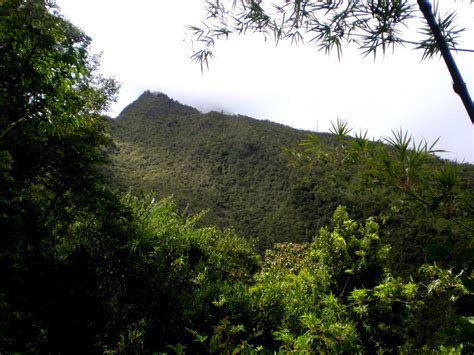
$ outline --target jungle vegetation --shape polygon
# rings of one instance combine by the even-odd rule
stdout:
[[[473,251],[473,166],[442,161],[434,156],[434,146],[416,143],[402,131],[382,142],[371,142],[362,133],[352,137],[345,121],[335,121],[332,134],[311,134],[268,122],[214,112],[204,114],[157,93],[146,92],[114,121],[103,115],[119,89],[117,83],[98,74],[98,59],[89,52],[90,38],[61,15],[52,2],[39,0],[4,0],[0,2],[0,250],[0,352],[182,353],[472,353]]]

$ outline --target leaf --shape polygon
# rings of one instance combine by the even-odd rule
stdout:
[[[337,136],[342,138],[346,136],[353,130],[348,127],[348,122],[338,117],[337,118],[336,122],[332,121],[331,122],[332,129],[331,127],[330,132]]]

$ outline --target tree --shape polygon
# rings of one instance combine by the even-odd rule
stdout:
[[[256,273],[250,284],[243,288],[235,287],[220,296],[214,304],[226,316],[214,329],[214,334],[210,339],[194,331],[195,341],[204,345],[210,353],[253,353],[250,349],[279,354],[350,353],[435,352],[442,349],[456,351],[462,348],[467,349],[468,341],[462,342],[457,336],[457,329],[447,336],[453,309],[442,307],[437,315],[426,314],[433,300],[461,299],[465,293],[459,275],[449,270],[443,270],[435,265],[426,265],[415,275],[407,280],[394,276],[387,262],[391,247],[379,239],[379,225],[374,217],[359,223],[349,217],[345,207],[339,206],[333,214],[332,226],[322,227],[311,242],[276,244],[274,248],[266,251],[260,270]]]
[[[104,187],[99,168],[104,159],[104,151],[109,141],[107,119],[102,114],[114,97],[117,87],[116,83],[97,74],[98,59],[89,53],[90,38],[62,17],[52,2],[41,0],[0,0],[0,211],[0,314],[0,352],[63,352],[72,351],[86,353],[125,351],[142,352],[146,349],[164,349],[167,343],[186,336],[185,327],[192,326],[210,332],[209,306],[222,290],[251,278],[260,260],[251,245],[231,231],[222,232],[214,228],[196,228],[198,215],[186,220],[176,212],[171,200],[156,202],[154,198],[120,197]]]
[[[451,315],[444,322],[454,328],[450,339],[460,339],[466,352],[472,351],[473,343],[469,339],[474,329],[467,317],[473,317],[472,305],[474,301],[473,262],[474,258],[473,237],[474,196],[471,191],[472,178],[462,173],[462,166],[437,159],[435,155],[435,143],[430,145],[424,141],[417,143],[406,133],[399,131],[393,132],[393,137],[386,137],[377,142],[369,141],[366,133],[356,133],[354,138],[348,135],[351,131],[346,122],[339,120],[333,124],[332,133],[336,136],[339,142],[335,149],[328,149],[321,144],[317,135],[311,134],[300,145],[300,149],[288,151],[297,163],[312,169],[317,165],[328,165],[334,168],[342,165],[355,167],[352,179],[361,189],[364,195],[370,195],[373,191],[374,186],[383,185],[395,191],[396,195],[386,202],[391,205],[391,216],[387,216],[388,220],[403,213],[411,213],[404,216],[412,221],[418,218],[428,225],[431,217],[435,217],[440,223],[442,219],[449,221],[449,234],[443,235],[443,239],[435,242],[430,235],[424,242],[424,247],[431,261],[435,262],[443,269],[438,269],[437,274],[457,273],[464,289],[463,294],[456,298],[454,303],[440,297],[426,301],[427,305],[437,302],[445,302],[443,307],[450,308]],[[430,273],[431,266],[424,265],[421,269]],[[430,329],[423,325],[422,329]]]
[[[427,0],[417,0],[418,10],[415,3],[408,0],[367,0],[363,1],[325,0],[289,0],[279,1],[275,4],[269,1],[255,0],[207,0],[207,15],[202,27],[188,26],[192,36],[202,46],[195,50],[192,59],[200,63],[202,69],[213,56],[212,49],[217,39],[235,34],[245,34],[249,32],[260,32],[266,37],[272,37],[277,45],[280,40],[288,40],[292,43],[312,42],[320,49],[328,53],[335,49],[340,58],[344,44],[354,44],[362,50],[363,55],[377,55],[381,50],[384,54],[388,48],[407,43],[414,45],[418,49],[423,50],[423,59],[432,57],[438,53],[442,55],[451,74],[455,92],[460,96],[471,119],[474,124],[474,105],[461,75],[451,54],[449,49],[464,50],[457,48],[458,40],[463,30],[455,26],[455,11],[440,18],[436,6],[434,13],[431,3]],[[402,29],[409,26],[421,13],[425,21],[420,30],[424,38],[418,41],[411,41],[407,39]]]
[[[311,169],[316,165],[332,164],[350,166],[355,166],[357,174],[362,176],[361,180],[368,188],[376,183],[383,184],[394,188],[400,198],[409,203],[417,211],[433,213],[460,226],[467,232],[473,233],[472,218],[474,211],[472,202],[473,197],[468,187],[468,180],[460,178],[459,167],[449,162],[438,162],[434,153],[443,151],[435,148],[436,142],[430,145],[425,141],[417,142],[405,132],[400,130],[392,132],[392,137],[385,137],[375,143],[367,138],[367,132],[356,133],[353,138],[348,135],[353,130],[348,127],[348,123],[339,119],[333,122],[331,132],[338,138],[338,144],[334,150],[324,148],[316,134],[309,134],[307,139],[301,142],[298,150],[286,149],[287,153],[291,156],[296,163],[307,165]]]
[[[5,0],[0,2],[0,146],[0,228],[2,232],[0,243],[0,276],[3,281],[0,287],[0,308],[3,315],[0,325],[0,351],[26,351],[35,349],[48,338],[49,321],[59,314],[52,297],[61,287],[58,280],[57,246],[72,236],[67,234],[68,228],[108,198],[101,185],[97,165],[103,158],[102,150],[107,143],[106,120],[101,114],[113,99],[117,88],[116,81],[103,78],[97,74],[98,59],[89,53],[90,38],[62,17],[52,1],[40,0]]]

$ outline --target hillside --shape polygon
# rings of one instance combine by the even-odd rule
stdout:
[[[224,227],[233,226],[243,235],[265,241],[279,241],[291,239],[307,239],[312,232],[294,224],[286,226],[281,223],[289,219],[288,208],[294,198],[297,178],[296,173],[289,165],[288,158],[282,151],[282,147],[295,146],[309,133],[266,121],[261,121],[242,116],[230,116],[215,112],[201,114],[197,110],[174,101],[165,95],[146,92],[124,110],[116,119],[111,121],[111,130],[114,143],[109,156],[111,163],[107,169],[110,183],[122,190],[153,191],[160,197],[173,195],[178,205],[192,214],[202,210],[209,210],[204,220]],[[329,139],[328,135],[322,135],[324,139]]]
[[[352,216],[360,220],[374,216],[387,220],[385,238],[396,250],[394,258],[404,268],[412,269],[426,257],[426,241],[429,236],[430,243],[448,240],[453,232],[453,226],[441,220],[414,219],[409,210],[391,211],[391,203],[398,199],[390,189],[377,187],[367,188],[360,185],[355,171],[347,166],[319,164],[310,171],[294,167],[289,156],[283,152],[283,147],[296,147],[309,133],[271,122],[213,112],[203,114],[191,107],[183,105],[161,93],[156,94],[147,91],[123,110],[117,118],[110,121],[113,143],[109,151],[106,174],[109,185],[122,191],[152,192],[159,197],[174,196],[179,209],[190,216],[207,209],[203,224],[216,224],[221,227],[233,227],[240,235],[256,239],[261,250],[281,241],[301,242],[310,240],[319,228],[329,223],[332,214],[338,205],[346,205]],[[337,138],[329,134],[318,134],[321,144],[329,149],[337,144]],[[463,174],[472,174],[472,166],[462,165]]]

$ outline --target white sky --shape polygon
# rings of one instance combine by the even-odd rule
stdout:
[[[145,90],[160,91],[177,100],[205,112],[214,110],[266,119],[298,128],[316,131],[328,131],[330,122],[341,116],[357,131],[368,129],[370,137],[378,138],[400,128],[406,130],[418,140],[425,139],[431,142],[441,136],[437,147],[448,151],[443,157],[474,163],[474,129],[460,99],[453,91],[450,77],[443,61],[439,58],[420,62],[422,52],[401,48],[376,60],[360,57],[355,49],[346,49],[340,63],[335,53],[328,57],[310,44],[297,47],[281,42],[277,48],[272,42],[264,42],[259,36],[236,37],[218,42],[214,52],[216,57],[210,64],[210,71],[201,73],[200,67],[189,59],[191,52],[184,28],[189,24],[198,25],[204,17],[204,0],[56,0],[64,16],[87,33],[93,40],[93,51],[102,53],[102,73],[114,77],[122,84],[119,100],[109,114],[114,117]],[[469,1],[440,1],[447,8],[460,7],[458,22],[470,30],[464,34],[461,47],[474,49],[474,4],[469,7]],[[474,97],[474,53],[459,53],[455,58],[471,93]]]

